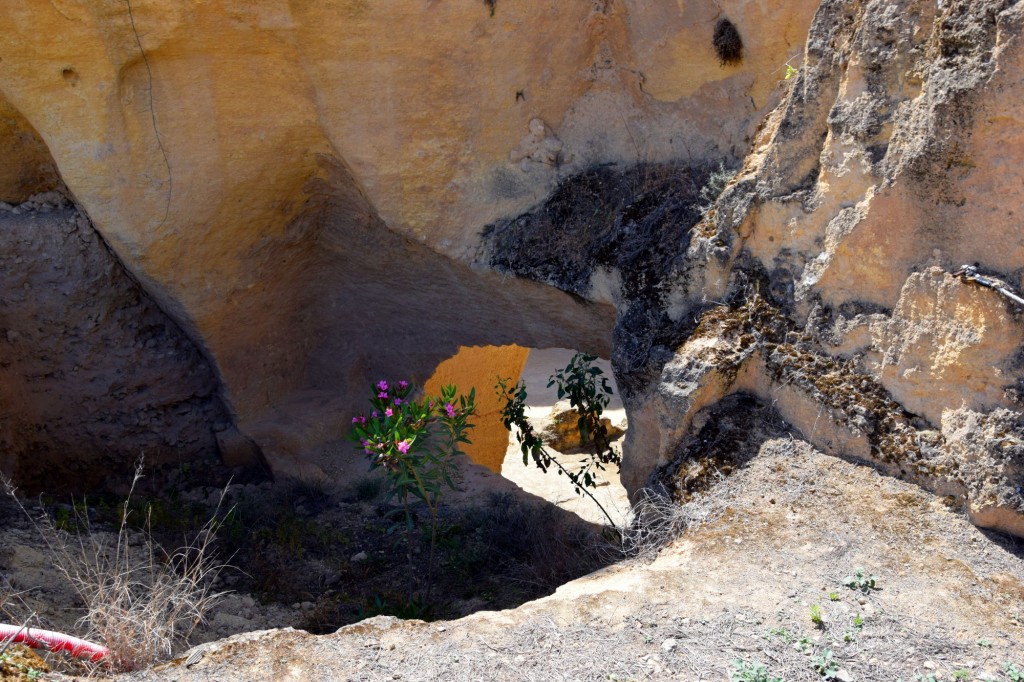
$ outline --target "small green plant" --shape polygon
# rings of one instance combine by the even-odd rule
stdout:
[[[818,627],[822,627],[824,623],[820,608],[818,604],[811,604],[810,609],[810,620]]]
[[[766,666],[759,662],[750,662],[740,659],[733,659],[730,663],[732,668],[729,672],[729,678],[730,682],[784,682],[783,678],[772,676]]]
[[[835,602],[839,601],[840,597],[838,592],[833,591],[828,594],[828,597],[830,601]]]
[[[1024,669],[1011,662],[1006,662],[1003,666],[1004,673],[1010,682],[1024,682]]]
[[[867,595],[871,590],[875,590],[879,589],[876,584],[876,577],[870,574],[867,574],[863,568],[857,567],[854,574],[846,577],[843,581],[843,585],[851,589],[858,590]]]
[[[784,627],[782,626],[768,630],[769,636],[778,636],[783,642],[788,644],[793,642],[795,640],[795,636]]]
[[[951,675],[953,680],[970,680],[971,676],[971,672],[967,669],[960,669],[953,671]]]
[[[416,598],[404,602],[400,597],[393,599],[379,594],[374,596],[373,600],[364,606],[359,606],[358,613],[361,619],[383,615],[396,617],[403,620],[417,619],[422,620],[433,620],[433,610],[431,606]]]
[[[794,68],[788,61],[785,65],[786,72],[785,70],[784,80],[789,80],[799,72],[798,69]]]
[[[605,464],[620,462],[620,458],[611,448],[608,442],[607,428],[600,419],[604,409],[608,405],[611,389],[600,368],[593,366],[596,356],[577,352],[565,369],[551,376],[548,386],[557,385],[558,399],[569,397],[571,405],[579,415],[577,426],[583,444],[590,443],[591,455],[576,472],[570,471],[547,451],[542,440],[525,416],[527,393],[523,380],[512,386],[509,379],[499,377],[495,387],[497,395],[503,404],[501,414],[503,424],[510,431],[514,425],[517,430],[516,436],[519,443],[525,466],[531,460],[544,473],[554,465],[559,475],[565,474],[573,485],[576,493],[587,495],[602,512],[613,529],[617,526],[607,511],[587,488],[597,487],[592,468],[603,470]]]
[[[830,680],[837,678],[839,671],[839,665],[833,658],[833,654],[831,649],[825,649],[819,654],[812,657],[811,664],[813,668],[823,679]]]
[[[396,499],[401,503],[404,513],[406,539],[409,545],[410,588],[408,602],[414,602],[414,579],[416,571],[413,556],[413,531],[415,519],[411,505],[415,497],[427,505],[430,516],[431,539],[426,575],[425,601],[429,601],[432,579],[440,500],[445,487],[456,489],[452,476],[456,457],[461,454],[459,445],[471,443],[465,432],[474,427],[469,420],[475,411],[475,389],[467,395],[457,395],[457,388],[452,385],[442,387],[440,397],[412,400],[413,387],[404,380],[390,384],[384,379],[372,386],[371,411],[369,416],[362,414],[352,417],[352,438],[360,444],[371,463],[371,470],[381,468],[386,475],[387,487],[385,501]],[[395,524],[388,531],[393,532],[403,524]]]
[[[795,646],[798,650],[804,652],[808,651],[812,646],[812,642],[808,636],[804,635],[800,637]]]
[[[984,648],[992,648],[992,642],[988,639],[983,637],[976,640],[977,646]]]
[[[844,642],[853,642],[863,629],[864,621],[861,615],[857,614],[854,618],[850,627],[844,634]]]

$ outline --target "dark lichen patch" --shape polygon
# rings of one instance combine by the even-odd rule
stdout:
[[[756,455],[764,442],[790,433],[791,429],[772,407],[751,394],[735,393],[721,400],[694,420],[702,425],[679,446],[669,466],[658,477],[678,503],[685,503],[700,493],[707,490],[724,477],[733,473]]]
[[[590,294],[592,276],[601,267],[617,272],[623,300],[613,336],[613,364],[621,392],[627,398],[645,391],[672,353],[692,332],[695,317],[690,314],[671,319],[662,300],[676,278],[685,277],[685,257],[694,227],[701,218],[701,190],[714,170],[723,167],[722,163],[693,166],[674,164],[642,164],[622,169],[607,164],[564,179],[546,201],[518,217],[488,225],[482,236],[489,249],[492,268],[553,286],[583,298]]]
[[[549,284],[584,297],[589,291],[592,274],[599,267],[615,268],[620,275],[627,298],[658,298],[660,285],[675,259],[688,248],[691,228],[700,220],[699,195],[709,170],[670,164],[642,164],[622,170],[609,166],[601,166],[564,179],[544,203],[515,218],[489,225],[482,235],[491,246],[491,266],[520,276]]]
[[[927,478],[951,473],[950,466],[932,462],[941,458],[944,441],[923,419],[906,411],[875,378],[860,371],[852,359],[837,358],[820,349],[814,337],[794,325],[782,312],[755,290],[747,292],[733,303],[716,307],[705,312],[693,333],[693,338],[718,338],[729,342],[715,364],[721,369],[735,368],[755,350],[760,351],[766,371],[774,384],[799,389],[827,408],[850,429],[865,436],[869,442],[873,459],[881,464],[901,468],[901,473]]]

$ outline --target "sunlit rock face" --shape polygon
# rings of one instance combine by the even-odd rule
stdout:
[[[780,97],[785,64],[797,55],[816,3],[806,0],[779,7],[747,1],[718,3],[581,2],[291,2],[148,0],[57,1],[3,4],[0,17],[7,29],[0,51],[0,115],[13,122],[0,127],[0,188],[13,187],[12,200],[62,182],[118,258],[212,361],[234,422],[259,442],[272,466],[317,473],[294,458],[337,438],[371,376],[398,371],[424,379],[460,345],[562,346],[608,352],[611,311],[582,306],[555,291],[483,276],[449,260],[471,262],[479,251],[481,227],[541,201],[560,178],[601,163],[738,158],[745,153],[757,123]],[[743,39],[743,60],[723,66],[711,42],[721,13],[728,14]],[[406,291],[414,272],[416,290],[433,285],[437,295]]]
[[[716,403],[734,392],[751,392],[774,407],[788,423],[826,452],[866,462],[964,502],[976,524],[1024,535],[1024,427],[1021,350],[1024,339],[1020,304],[1005,292],[1020,292],[1024,267],[1024,238],[1015,219],[1024,197],[1016,170],[1024,161],[1020,124],[1023,9],[1005,2],[929,2],[913,0],[868,4],[823,1],[810,30],[801,65],[781,106],[771,114],[744,165],[715,206],[695,228],[660,301],[670,321],[654,328],[675,330],[679,343],[652,351],[639,363],[619,352],[617,368],[639,386],[626,407],[632,407],[625,481],[634,490],[645,484],[652,469],[698,454],[699,435]],[[987,280],[963,275],[962,265],[975,265]]]

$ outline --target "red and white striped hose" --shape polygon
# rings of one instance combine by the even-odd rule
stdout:
[[[52,651],[61,651],[66,652],[75,657],[87,659],[94,662],[100,661],[109,655],[109,650],[105,647],[68,635],[56,632],[0,623],[0,645],[9,641],[16,643],[21,643],[33,648],[43,648]]]

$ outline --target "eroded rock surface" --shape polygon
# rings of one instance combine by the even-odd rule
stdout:
[[[81,492],[101,488],[114,481],[123,482],[141,453],[151,466],[219,458],[215,431],[229,427],[230,419],[218,395],[217,377],[199,350],[153,302],[109,252],[87,219],[58,195],[51,192],[0,212],[0,468],[26,490]]]
[[[784,102],[767,123],[758,144],[709,217],[697,229],[670,300],[673,320],[700,318],[721,327],[713,334],[693,334],[676,352],[649,393],[633,405],[662,417],[649,443],[663,462],[689,437],[687,419],[731,392],[746,388],[773,404],[814,443],[829,452],[870,462],[940,493],[965,498],[973,520],[1015,534],[1024,534],[1021,405],[1014,387],[1020,375],[1019,352],[1024,336],[1018,305],[994,290],[953,274],[966,262],[1001,278],[1013,289],[1021,284],[1020,234],[1010,218],[1022,199],[1019,185],[1005,185],[1003,168],[1024,162],[1024,147],[1001,131],[1000,114],[1020,101],[1019,81],[1005,76],[1019,70],[1023,11],[1019,4],[1004,2],[906,2],[889,3],[823,2],[811,28],[803,67]],[[681,420],[666,420],[657,404],[669,398],[686,406]],[[644,467],[634,461],[631,485],[640,485]],[[732,338],[716,357],[708,357],[708,347]],[[690,368],[680,376],[669,369],[682,363]],[[728,298],[730,305],[707,308]],[[771,308],[758,313],[759,300]]]
[[[1021,236],[1012,219],[1024,195],[1003,169],[1022,166],[1024,147],[1005,127],[1022,97],[1019,79],[1024,8],[1010,2],[917,2],[864,3],[826,0],[814,16],[801,67],[780,107],[768,117],[750,155],[715,205],[701,208],[693,191],[617,200],[616,189],[629,185],[632,170],[606,171],[600,184],[587,175],[563,184],[547,204],[490,230],[492,265],[618,306],[612,359],[630,416],[622,478],[632,492],[650,483],[649,473],[689,453],[710,413],[725,397],[742,392],[774,406],[781,416],[825,452],[867,462],[964,502],[976,523],[1017,534],[1024,534],[1024,487],[1020,349],[1024,336],[1018,303],[958,272],[970,262],[1011,291],[1019,288],[1024,270]],[[544,225],[576,221],[598,229],[572,231],[575,241]],[[608,214],[593,220],[589,195],[599,195]],[[708,178],[708,167],[679,169]],[[564,220],[565,204],[583,209]],[[521,254],[510,244],[517,240],[529,248]],[[585,199],[565,203],[566,193]]]
[[[786,3],[785,11],[761,2],[667,4],[619,0],[611,2],[299,2],[273,6],[250,0],[194,3],[182,0],[74,2],[3,4],[0,19],[8,28],[0,54],[1,113],[10,109],[44,140],[65,183],[108,244],[157,301],[209,355],[224,383],[224,396],[243,433],[258,440],[277,469],[310,472],[328,465],[322,452],[296,463],[294,452],[322,449],[333,440],[375,374],[400,372],[424,377],[459,345],[513,343],[603,350],[610,327],[585,311],[568,314],[590,322],[574,326],[555,316],[500,315],[486,320],[494,334],[451,332],[481,316],[471,308],[439,321],[390,303],[406,298],[401,272],[416,271],[417,281],[446,287],[452,298],[490,310],[506,304],[479,295],[502,287],[522,309],[572,308],[557,292],[479,277],[435,253],[470,261],[478,250],[482,225],[521,211],[543,198],[560,178],[599,163],[741,155],[761,117],[779,100],[782,65],[796,55],[816,0]],[[712,45],[715,21],[727,11],[744,39],[744,60],[722,67]],[[438,354],[402,364],[411,347],[435,342],[431,337],[412,342],[413,327],[442,329],[452,342]],[[356,235],[368,224],[423,245],[397,254],[386,234]],[[20,147],[0,164],[17,168],[39,156],[36,148]],[[359,285],[380,292],[389,277],[394,283],[381,304]],[[413,308],[437,310],[437,297],[424,296]],[[383,266],[377,252],[401,258]]]

